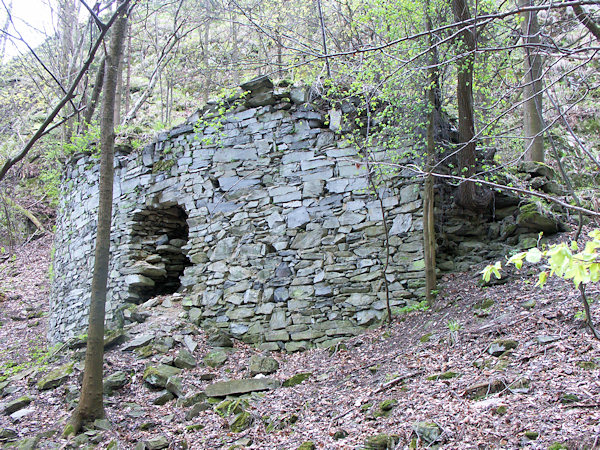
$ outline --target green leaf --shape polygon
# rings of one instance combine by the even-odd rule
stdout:
[[[546,282],[548,278],[548,274],[546,271],[542,271],[539,275],[538,281],[535,286],[540,286],[538,287],[542,288]]]
[[[523,261],[526,255],[526,252],[521,252],[512,256],[507,262],[507,264],[514,264],[517,269],[519,269],[522,267]]]
[[[537,263],[541,260],[543,255],[541,251],[535,247],[527,251],[526,258],[526,260],[531,263]]]

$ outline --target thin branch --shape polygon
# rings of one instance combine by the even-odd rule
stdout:
[[[105,36],[110,28],[123,10],[127,7],[127,2],[118,7],[116,11],[106,24],[106,28],[102,30],[90,52],[87,59],[69,89],[63,97],[50,113],[46,119],[19,153],[15,156],[6,160],[0,169],[0,182],[5,176],[9,169],[24,158],[28,153],[36,142],[45,134],[46,130],[52,123],[56,117],[64,107],[68,103],[74,98],[74,92],[95,58],[95,55],[98,49],[103,42]]]
[[[431,175],[438,178],[455,180],[459,182],[470,181],[484,185],[501,190],[515,192],[540,198],[559,205],[567,209],[580,212],[590,216],[600,217],[600,212],[593,211],[585,208],[569,204],[555,197],[542,193],[526,189],[503,185],[473,177],[463,177],[447,174],[426,171],[414,165],[404,165],[389,163],[371,162],[374,164],[386,165],[392,167],[411,170],[415,175],[424,176]]]
[[[86,8],[96,24],[100,30],[100,32],[104,30],[106,26],[99,18],[94,10],[95,9],[90,8],[88,4],[83,0],[79,0],[82,5]]]

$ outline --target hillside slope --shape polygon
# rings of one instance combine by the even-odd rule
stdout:
[[[414,437],[413,426],[418,422],[430,422],[418,428],[422,438],[419,445],[427,446],[426,436],[435,437],[442,448],[547,448],[558,441],[566,448],[594,448],[600,437],[600,342],[593,340],[574,316],[580,307],[576,292],[565,283],[552,280],[543,291],[535,287],[535,271],[516,275],[505,284],[481,288],[475,272],[446,276],[433,311],[413,312],[398,316],[391,326],[368,331],[333,349],[313,350],[292,354],[272,354],[280,366],[270,377],[283,381],[298,373],[311,373],[301,384],[252,394],[239,404],[221,405],[222,418],[215,410],[216,404],[198,393],[216,381],[249,377],[249,359],[260,352],[237,341],[232,351],[213,347],[227,345],[225,337],[198,330],[181,317],[180,296],[158,297],[136,311],[145,322],[131,326],[127,334],[152,344],[134,352],[125,350],[133,341],[115,346],[106,352],[106,375],[123,371],[125,385],[106,398],[107,417],[112,424],[110,430],[94,430],[69,442],[59,437],[70,412],[82,366],[80,350],[58,349],[56,357],[45,359],[45,318],[40,313],[47,310],[49,236],[22,247],[15,260],[1,264],[3,297],[0,302],[0,368],[12,377],[2,386],[0,440],[15,433],[14,439],[29,438],[43,448],[83,447],[85,442],[105,449],[113,441],[121,448],[164,448],[232,448],[291,449],[309,440],[319,449],[363,448],[368,438],[381,433],[398,436],[395,448],[406,448]],[[172,362],[187,347],[199,365],[180,372],[182,398],[159,405],[152,404],[165,392],[148,388],[143,382],[144,367]],[[41,391],[34,385],[48,369],[70,361],[75,362],[73,373],[66,376],[59,387]],[[7,415],[6,404],[27,395],[31,401]],[[516,348],[503,353],[497,339],[514,341]],[[234,433],[244,419],[251,419],[244,430]],[[594,285],[589,297],[598,297],[599,289]],[[227,358],[219,367],[219,358]]]

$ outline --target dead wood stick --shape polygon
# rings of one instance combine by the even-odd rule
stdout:
[[[13,200],[8,197],[5,197],[5,201],[12,207],[17,211],[26,217],[42,232],[47,233],[47,231],[40,221],[32,212],[17,203]]]
[[[373,392],[373,394],[377,394],[399,383],[404,380],[414,377],[423,373],[423,371],[417,371],[404,375],[400,376],[389,381],[385,383],[380,387]]]

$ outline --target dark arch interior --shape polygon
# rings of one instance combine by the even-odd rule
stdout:
[[[140,276],[129,287],[130,297],[132,301],[142,302],[154,296],[175,293],[181,286],[180,278],[183,274],[185,267],[192,265],[182,249],[187,243],[189,229],[187,223],[187,213],[179,206],[167,206],[169,207],[150,208],[134,215],[132,229],[131,252],[133,261],[129,272]]]

